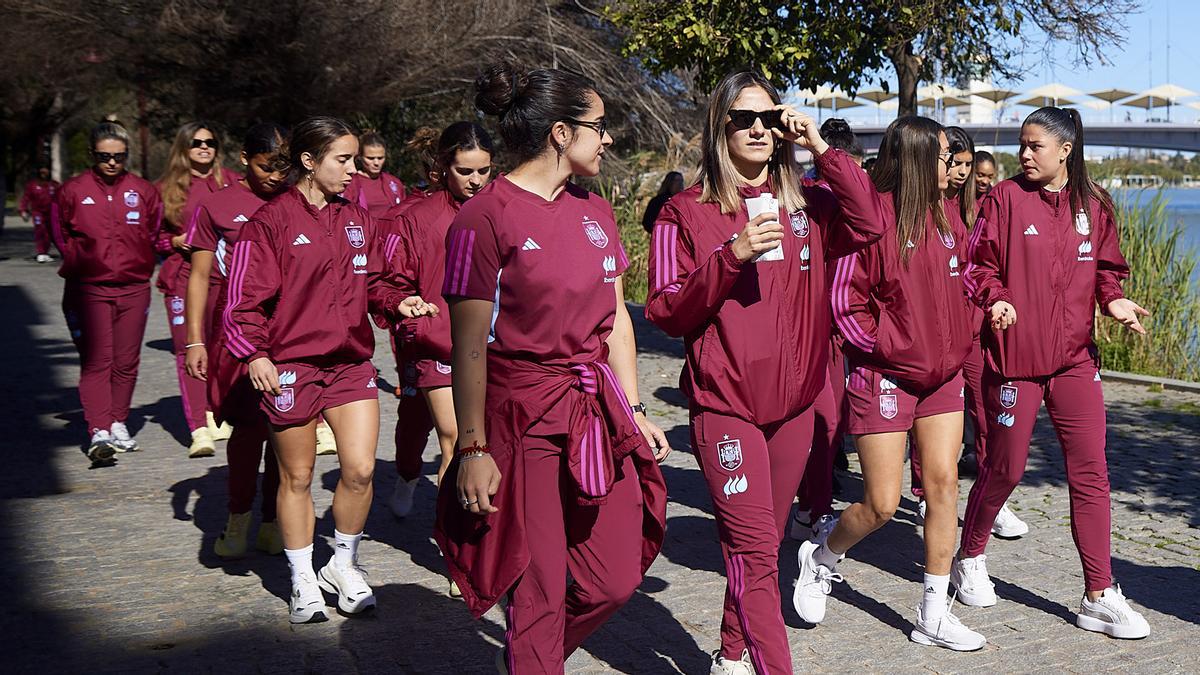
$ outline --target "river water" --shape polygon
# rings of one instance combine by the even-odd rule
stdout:
[[[1185,233],[1185,241],[1188,246],[1200,248],[1200,189],[1184,188],[1166,188],[1162,191],[1167,202],[1167,210],[1173,220],[1183,226]],[[1157,193],[1156,189],[1136,190],[1125,190],[1119,189],[1112,191],[1114,199],[1118,201],[1131,198],[1136,199],[1139,203],[1151,200]]]

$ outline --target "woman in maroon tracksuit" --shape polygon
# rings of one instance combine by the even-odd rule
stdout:
[[[445,129],[437,140],[433,152],[432,181],[441,189],[403,209],[392,223],[385,250],[385,257],[400,283],[430,303],[442,308],[445,302],[441,296],[445,267],[447,230],[463,204],[488,184],[492,176],[493,142],[482,126],[468,122],[456,122]],[[436,429],[442,458],[437,474],[439,484],[453,456],[457,434],[451,390],[451,342],[449,317],[427,316],[403,321],[391,326],[394,341],[404,361],[403,379],[398,386],[417,390],[425,401],[427,425],[416,426],[399,414],[396,432],[398,478],[390,506],[396,517],[406,517],[412,506],[414,489],[421,473],[421,455],[430,430]]]
[[[357,564],[357,550],[372,498],[372,482],[379,421],[375,368],[370,361],[375,345],[367,310],[399,319],[403,295],[384,278],[381,247],[372,217],[340,196],[353,174],[358,142],[352,130],[339,119],[316,117],[296,125],[288,140],[288,159],[297,184],[259,209],[241,232],[232,256],[223,321],[227,351],[248,366],[250,382],[261,394],[260,406],[268,420],[281,474],[278,502],[278,519],[292,575],[290,619],[294,624],[326,620],[323,591],[337,594],[339,610],[353,614],[375,606],[375,597]],[[314,520],[311,486],[316,450],[315,426],[322,412],[337,439],[341,475],[334,496],[335,558],[317,574],[313,572],[312,551]],[[421,309],[419,299],[409,299],[408,313]]]
[[[849,432],[855,436],[863,473],[865,498],[844,511],[825,543],[803,542],[799,554],[801,570],[793,598],[799,615],[812,623],[823,619],[831,581],[839,581],[835,566],[849,548],[891,519],[899,503],[906,445],[910,432],[923,463],[928,513],[924,527],[925,565],[924,593],[910,637],[917,643],[964,651],[979,649],[986,643],[983,636],[964,627],[950,611],[947,591],[957,525],[957,458],[962,435],[964,401],[961,368],[972,343],[971,314],[960,278],[966,231],[958,213],[942,208],[951,154],[940,124],[923,117],[902,117],[889,125],[869,181],[865,186],[858,173],[821,165],[821,173],[846,213],[887,223],[886,235],[868,249],[839,259],[831,293],[833,315],[846,343]]]
[[[775,88],[754,70],[726,75],[711,95],[703,141],[702,171],[697,184],[670,199],[660,212],[652,237],[646,317],[672,336],[685,336],[686,358],[680,386],[690,400],[692,448],[712,496],[728,580],[719,652],[714,654],[713,672],[741,672],[752,666],[757,673],[791,673],[792,665],[778,589],[778,554],[792,502],[801,481],[813,433],[813,403],[826,385],[831,326],[825,261],[863,246],[882,235],[877,220],[841,218],[830,192],[819,188],[803,189],[793,158],[795,141],[819,154],[822,167],[835,165],[867,182],[850,155],[827,147],[814,122],[782,104]],[[751,219],[748,209],[766,194],[778,200]],[[782,261],[758,256],[782,249]]]
[[[945,130],[952,155],[949,165],[949,183],[944,193],[946,213],[958,213],[969,231],[976,221],[977,206],[974,164],[975,156],[974,143],[966,131],[959,127],[947,127]],[[986,425],[982,391],[983,355],[980,343],[980,332],[984,316],[978,308],[972,307],[973,339],[971,349],[963,366],[963,379],[966,407],[973,432],[972,451],[963,455],[959,463],[960,468],[968,468],[973,474],[986,456]],[[1000,510],[992,527],[992,533],[1003,538],[1019,538],[1028,532],[1028,526],[1005,505]],[[920,500],[918,507],[919,516],[923,520],[926,510],[920,467],[920,456],[917,452],[911,456],[912,494]]]
[[[35,248],[35,260],[39,263],[51,262],[50,252],[51,240],[51,209],[61,185],[51,178],[50,168],[43,166],[37,168],[37,175],[25,184],[18,206],[19,215],[27,221],[32,219],[34,232]]]
[[[261,123],[248,130],[240,157],[246,169],[245,178],[198,200],[186,236],[191,265],[187,294],[187,369],[190,376],[208,384],[208,401],[218,423],[235,423],[226,447],[228,462],[228,519],[224,530],[214,543],[214,551],[223,558],[238,558],[246,553],[252,506],[257,490],[258,472],[268,438],[268,422],[258,405],[258,396],[251,386],[244,366],[226,352],[219,318],[224,308],[225,290],[233,249],[245,224],[262,205],[286,188],[286,161],[278,155],[287,132],[273,123]],[[279,481],[278,463],[273,451],[267,451],[262,494],[262,522],[257,534],[256,548],[273,555],[284,549],[276,518],[276,500]]]
[[[1147,621],[1128,604],[1111,574],[1110,500],[1105,453],[1106,420],[1098,360],[1092,334],[1096,306],[1135,332],[1146,333],[1138,318],[1149,313],[1124,296],[1121,283],[1130,273],[1121,253],[1111,198],[1089,179],[1084,159],[1083,128],[1077,111],[1046,106],[1027,116],[1020,134],[1022,173],[993,187],[981,203],[979,220],[971,238],[966,279],[970,297],[987,315],[991,326],[981,334],[986,361],[983,382],[989,448],[969,497],[953,579],[964,604],[990,606],[998,601],[987,571],[984,552],[993,520],[1023,475],[1036,416],[1044,399],[1062,447],[1070,496],[1072,533],[1082,562],[1085,588],[1076,625],[1120,638],[1144,638],[1150,631]]]
[[[470,611],[479,617],[504,596],[507,628],[501,673],[563,673],[565,658],[631,597],[661,547],[665,524],[665,484],[656,462],[670,451],[662,431],[647,421],[638,399],[634,326],[625,306],[621,275],[628,265],[609,203],[570,182],[571,175],[597,176],[605,148],[613,142],[606,130],[604,104],[588,79],[558,69],[521,72],[504,64],[492,67],[477,80],[477,106],[497,117],[506,146],[519,158],[517,167],[464,204],[449,229],[443,296],[449,301],[453,342],[453,392],[459,431],[458,450],[440,490],[435,536]]]
[[[136,381],[150,295],[149,280],[156,264],[154,242],[162,215],[158,191],[147,181],[126,171],[129,142],[128,132],[118,124],[105,121],[91,131],[90,150],[95,163],[92,169],[67,181],[60,190],[52,216],[52,229],[63,258],[59,273],[65,279],[63,308],[78,318],[78,344],[81,360],[79,392],[86,422],[91,434],[87,455],[95,463],[111,462],[115,453],[139,449],[125,426]]]
[[[374,218],[382,218],[390,208],[401,203],[406,198],[405,187],[399,178],[383,170],[387,159],[386,142],[382,135],[372,130],[363,134],[360,139],[360,154],[356,160],[358,171],[352,179],[342,196],[347,200],[358,205],[365,210]]]
[[[186,374],[187,335],[185,303],[190,272],[190,248],[187,242],[187,229],[200,199],[221,189],[240,178],[237,174],[222,167],[213,124],[198,121],[186,123],[179,128],[169,153],[167,167],[157,183],[163,202],[163,217],[162,228],[156,241],[156,249],[164,257],[156,285],[163,294],[176,363],[184,415],[192,438],[188,457],[209,457],[215,453],[214,440],[227,437],[210,424],[212,414],[208,407],[204,384]]]

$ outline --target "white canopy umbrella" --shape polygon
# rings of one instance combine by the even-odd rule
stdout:
[[[813,97],[807,99],[805,102],[806,106],[817,107],[819,116],[822,110],[830,110],[835,113],[840,109],[844,109],[862,106],[864,104],[851,98],[844,92],[833,90],[827,90],[821,93],[819,89]]]
[[[1149,97],[1151,105],[1156,100],[1162,101],[1162,105],[1156,106],[1152,105],[1148,106],[1147,111],[1157,107],[1167,107],[1167,119],[1170,121],[1171,107],[1179,104],[1179,99],[1188,98],[1197,96],[1197,92],[1169,83],[1154,87],[1145,91],[1141,92],[1141,97]]]
[[[1082,91],[1059,83],[1051,83],[1034,89],[1026,93],[1026,98],[1018,103],[1022,105],[1037,106],[1058,105],[1071,105],[1070,99],[1084,95]]]
[[[1101,101],[1106,102],[1110,115],[1110,123],[1115,121],[1115,109],[1114,105],[1116,101],[1133,96],[1136,93],[1117,88],[1111,88],[1109,89],[1101,90],[1087,93],[1088,95]]]

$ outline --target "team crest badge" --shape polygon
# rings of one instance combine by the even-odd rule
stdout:
[[[1090,233],[1090,222],[1087,212],[1081,211],[1075,215],[1075,228],[1078,234],[1084,236],[1088,236]]]
[[[352,221],[349,225],[344,228],[350,245],[354,248],[363,248],[365,245],[365,236],[362,226],[354,225]]]
[[[791,215],[790,219],[791,229],[794,235],[800,238],[807,237],[810,231],[810,224],[806,214],[803,210]]]
[[[137,207],[139,203],[139,196],[137,192],[131,191],[124,192],[124,203],[129,208]]]
[[[295,371],[282,371],[278,377],[280,386],[281,386],[280,394],[274,397],[274,407],[281,412],[286,412],[291,410],[294,406],[295,401],[294,394],[294,389],[289,385],[294,385],[297,379]]]
[[[892,419],[896,417],[898,413],[898,408],[897,395],[893,394],[885,394],[879,396],[879,407],[881,416],[886,419]]]
[[[452,370],[452,366],[439,361],[435,361],[435,366],[438,373],[444,374],[451,374]]]
[[[1017,401],[1018,390],[1015,386],[1009,385],[1002,385],[1000,389],[1000,403],[1005,408],[1013,408]]]
[[[582,224],[589,241],[598,248],[604,248],[608,246],[609,240],[607,235],[597,221],[591,220],[584,217]]]
[[[179,297],[172,297],[170,301],[170,309],[172,313],[177,314],[182,314],[184,311],[184,302],[183,298]]]
[[[942,242],[945,247],[952,250],[955,246],[955,241],[954,237],[952,233],[944,233],[939,235]]]
[[[729,440],[727,435],[724,440],[716,444],[719,462],[722,468],[731,472],[736,470],[743,464],[743,458],[742,451],[739,439]]]

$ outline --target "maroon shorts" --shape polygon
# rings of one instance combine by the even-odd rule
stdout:
[[[356,401],[377,398],[376,369],[370,360],[350,364],[345,364],[324,368],[297,362],[276,364],[281,390],[279,395],[262,392],[260,406],[273,426],[286,426],[304,424],[316,418],[321,411]]]
[[[909,431],[915,419],[953,412],[963,412],[965,404],[961,371],[943,385],[930,391],[917,392],[867,367],[853,366],[850,372],[846,391],[849,415],[848,432],[853,435]]]
[[[451,368],[450,364],[432,359],[421,359],[405,365],[405,385],[420,389],[434,388],[451,386]]]
[[[208,382],[207,392],[209,405],[218,423],[226,421],[235,426],[260,422],[263,418],[260,403],[261,395],[253,388],[248,375],[247,366],[235,358],[225,349],[223,341],[218,340],[209,351]]]

